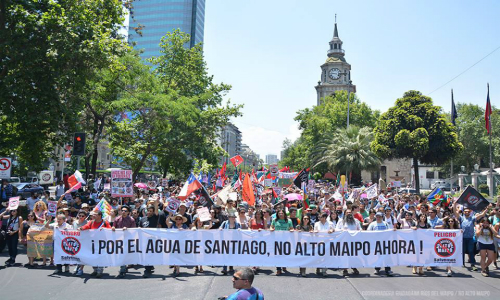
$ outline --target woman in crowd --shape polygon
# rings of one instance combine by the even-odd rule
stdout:
[[[73,223],[72,226],[73,226],[73,230],[77,230],[88,223],[87,218],[87,212],[84,210],[80,210],[77,215],[77,217]],[[81,276],[83,275],[83,271],[84,265],[76,265],[75,270],[74,268],[73,274],[77,276]]]
[[[460,229],[459,222],[454,218],[452,218],[448,216],[443,219],[444,227],[444,229]],[[447,275],[448,277],[452,277],[452,272],[451,267],[447,267]]]
[[[412,229],[416,227],[416,223],[414,219],[413,221],[413,213],[410,211],[402,211],[400,215],[398,217],[398,223],[400,224],[399,228],[402,229]],[[399,218],[401,217],[402,214],[404,217],[403,219]]]
[[[177,214],[166,220],[168,228],[178,229],[179,230],[184,230],[188,229],[188,227],[185,223],[187,222],[187,218],[180,214]],[[173,276],[176,277],[180,275],[180,266],[174,266]],[[174,222],[170,221],[173,220]]]
[[[262,210],[258,210],[254,213],[254,217],[250,220],[250,229],[255,230],[259,230],[259,231],[263,229],[265,230],[267,229],[267,225],[264,219],[264,215]]]
[[[302,219],[299,225],[296,226],[296,230],[302,232],[313,232],[314,229],[310,222],[310,217],[306,215],[303,215]],[[306,268],[302,268],[301,266],[300,271],[300,276],[305,277],[306,277]]]
[[[334,228],[336,227],[338,223],[342,220],[337,213],[338,212],[334,209],[332,209],[328,217],[327,221],[331,222]],[[340,209],[342,208],[337,208]]]
[[[430,229],[431,227],[429,223],[428,224],[427,216],[424,214],[420,214],[418,217],[418,222],[416,222],[416,226],[415,226],[411,228],[416,230],[419,229]],[[413,274],[417,274],[421,276],[424,275],[423,267],[421,266],[413,266],[412,271]],[[417,269],[418,267],[418,271]]]
[[[489,219],[484,216],[479,222],[475,232],[481,259],[480,263],[481,267],[481,274],[486,277],[490,276],[489,275],[489,266],[493,261],[495,257],[494,237],[498,237],[498,233],[493,227]]]
[[[247,217],[245,208],[240,206],[238,209],[238,214],[237,221],[240,225],[240,228],[244,230],[249,229],[249,218]]]
[[[194,215],[196,216],[193,216],[193,225],[192,230],[196,231],[197,230],[208,230],[212,228],[212,221],[210,221],[202,222],[198,215]],[[199,265],[201,266],[195,266],[195,274],[204,272],[203,267],[203,266]]]
[[[21,225],[20,236],[21,244],[26,245],[27,245],[27,234],[29,229],[36,221],[35,215],[33,212],[29,212],[27,216],[27,220],[24,220]]]
[[[9,208],[0,214],[0,220],[7,219],[6,243],[7,243],[9,254],[9,259],[5,263],[7,267],[15,265],[15,260],[18,252],[17,249],[19,238],[19,233],[21,225],[23,221],[22,217],[19,214],[19,207],[14,210],[9,210]],[[10,215],[6,215],[7,212]]]
[[[237,230],[241,229],[240,225],[236,220],[236,216],[234,213],[230,213],[228,216],[228,220],[224,221],[221,225],[219,229],[220,230]],[[227,275],[228,273],[227,266],[223,266],[222,274]],[[229,271],[234,271],[233,266],[229,266]]]
[[[280,209],[282,210],[278,210],[276,219],[273,220],[271,224],[270,231],[294,231],[293,226],[291,220],[288,219],[286,213],[284,209]],[[277,270],[276,275],[281,275],[282,273],[282,268],[286,272],[286,268],[277,267]]]

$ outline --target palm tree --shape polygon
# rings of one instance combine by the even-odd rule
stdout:
[[[337,129],[332,136],[325,136],[316,149],[312,150],[312,160],[315,167],[322,164],[326,164],[327,168],[332,171],[338,171],[343,174],[345,171],[348,178],[351,173],[360,174],[362,170],[377,170],[382,161],[370,150],[370,144],[373,139],[373,131],[368,127],[360,128],[356,126],[351,126],[346,129]]]

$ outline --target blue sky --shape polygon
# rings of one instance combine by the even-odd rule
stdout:
[[[500,46],[500,1],[401,1],[251,0],[208,0],[206,6],[204,49],[209,72],[215,76],[216,81],[228,83],[234,86],[228,96],[233,103],[244,103],[243,116],[233,121],[243,133],[243,141],[264,158],[266,154],[279,154],[283,139],[287,137],[294,139],[300,134],[293,119],[297,111],[316,104],[316,92],[314,88],[320,77],[320,66],[325,60],[329,42],[333,36],[334,16],[336,12],[339,32],[346,54],[346,59],[352,66],[352,79],[357,88],[358,97],[373,108],[384,112],[407,90],[414,89],[432,97],[435,104],[443,107],[446,111],[450,111],[450,88],[454,89],[455,101],[475,103],[484,106],[486,97],[486,83],[490,82],[490,96],[493,106],[500,101],[500,49],[442,88],[435,90]]]

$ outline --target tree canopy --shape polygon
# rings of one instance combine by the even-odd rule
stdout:
[[[415,172],[415,185],[418,192],[419,190],[419,183],[418,162],[422,163],[440,165],[454,157],[463,147],[459,141],[455,126],[450,123],[442,112],[440,107],[433,105],[431,98],[423,95],[420,92],[411,90],[412,91],[405,92],[402,98],[397,99],[395,105],[386,112],[382,114],[374,130],[375,134],[375,138],[371,145],[372,151],[382,158],[412,158]]]

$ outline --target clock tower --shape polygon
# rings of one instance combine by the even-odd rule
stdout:
[[[327,52],[327,58],[325,63],[321,67],[321,79],[316,87],[317,93],[317,105],[320,105],[321,99],[327,96],[332,95],[337,91],[343,90],[354,93],[356,92],[356,86],[351,84],[350,85],[351,77],[351,65],[347,63],[344,57],[346,53],[342,47],[342,42],[338,36],[337,24],[335,21],[334,34],[332,39],[329,43],[329,49]]]

